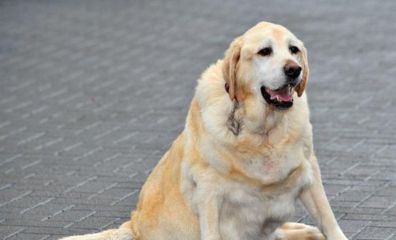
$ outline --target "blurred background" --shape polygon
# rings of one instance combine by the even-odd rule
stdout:
[[[140,187],[151,170],[183,127],[186,113],[197,79],[203,70],[222,56],[231,41],[259,21],[265,20],[283,24],[304,41],[309,53],[311,74],[308,90],[316,151],[321,165],[326,191],[341,226],[350,239],[396,239],[396,96],[395,92],[396,56],[396,4],[394,0],[318,1],[265,1],[211,0],[197,1],[127,0],[99,1],[1,0],[0,5],[0,236],[4,239],[54,239],[66,235],[91,232],[117,226],[128,219],[130,211],[134,208]],[[305,212],[299,207],[295,220],[311,223]]]

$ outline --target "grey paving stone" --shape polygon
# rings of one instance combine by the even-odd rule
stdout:
[[[207,66],[220,58],[232,39],[259,21],[265,20],[282,23],[304,40],[309,52],[311,75],[308,89],[316,151],[321,165],[325,188],[340,224],[350,239],[396,239],[396,160],[396,121],[395,68],[396,54],[394,44],[396,25],[396,4],[393,0],[375,1],[366,0],[342,1],[263,1],[255,0],[242,3],[236,0],[172,1],[153,0],[145,1],[93,1],[5,0],[0,2],[0,234],[3,239],[55,239],[65,235],[91,232],[118,225],[127,219],[136,202],[138,191],[150,171],[183,127],[186,112],[198,77]],[[300,207],[295,218],[309,223],[313,222]]]
[[[392,235],[396,232],[394,228],[378,227],[366,227],[363,231],[358,234],[356,238],[359,239],[385,239]]]

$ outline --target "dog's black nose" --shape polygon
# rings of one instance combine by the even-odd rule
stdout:
[[[299,76],[302,69],[300,66],[294,63],[289,63],[284,66],[284,71],[285,75],[291,79],[294,79],[298,77]]]

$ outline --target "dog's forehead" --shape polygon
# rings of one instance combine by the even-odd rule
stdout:
[[[289,42],[300,42],[296,36],[283,26],[266,22],[262,22],[247,31],[243,36],[245,43],[249,44],[260,44],[266,41],[272,41],[279,45]]]

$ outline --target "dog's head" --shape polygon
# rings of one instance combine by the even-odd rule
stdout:
[[[283,26],[265,22],[261,22],[233,41],[225,54],[223,65],[223,75],[226,82],[226,88],[232,100],[243,101],[247,94],[253,94],[260,98],[264,104],[268,104],[276,109],[290,109],[293,105],[293,99],[294,91],[299,98],[303,93],[308,80],[309,73],[306,49],[301,41]]]

